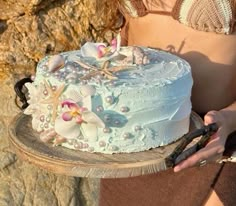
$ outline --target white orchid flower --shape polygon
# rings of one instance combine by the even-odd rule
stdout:
[[[42,104],[41,102],[43,99],[42,93],[43,93],[44,86],[41,84],[36,87],[33,83],[26,83],[25,85],[28,90],[29,96],[29,100],[27,101],[29,104],[29,106],[24,110],[24,114],[33,116],[32,117],[32,128],[37,131],[41,133],[42,129],[40,126],[41,122],[40,117],[45,116],[45,117],[48,116],[48,112],[47,106],[46,104]]]
[[[108,47],[107,45],[103,43],[99,43],[87,42],[81,47],[81,53],[83,57],[88,57],[101,58],[107,56],[112,57],[118,53],[120,51],[121,39],[120,32],[115,39],[112,40],[110,45]]]
[[[91,111],[90,111],[85,107],[80,106],[75,102],[72,100],[67,100],[62,103],[62,107],[64,111],[61,116],[56,119],[55,124],[55,131],[61,136],[66,138],[67,139],[72,139],[77,138],[82,135],[86,139],[90,141],[96,141],[97,139],[98,128],[103,128],[106,126],[103,122],[96,114]]]

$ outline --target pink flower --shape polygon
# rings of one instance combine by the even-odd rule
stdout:
[[[114,38],[111,42],[111,52],[115,52],[116,51],[118,42],[117,43],[117,38]]]
[[[104,128],[105,126],[104,122],[99,118],[96,114],[84,107],[79,106],[75,101],[71,100],[67,100],[62,102],[62,108],[64,111],[61,116],[58,117],[55,122],[55,130],[60,136],[65,138],[68,139],[73,139],[77,138],[82,135],[85,138],[90,140],[91,141],[96,141],[97,139],[97,129],[100,128]]]
[[[107,47],[106,47],[103,45],[99,45],[97,48],[98,54],[98,58],[100,58],[104,56],[107,52]]]
[[[116,55],[116,53],[120,51],[121,38],[119,33],[117,36],[117,37],[112,40],[110,46],[107,46],[107,45],[103,43],[99,43],[87,42],[81,47],[81,53],[83,57],[90,57],[101,58],[105,56],[112,56],[113,54]]]
[[[63,109],[66,105],[69,109],[69,111],[64,112],[62,115],[62,119],[65,121],[70,121],[74,118],[78,124],[81,124],[83,121],[82,117],[82,113],[88,109],[84,107],[81,107],[74,102],[75,101],[69,100],[67,100],[63,102],[62,105]]]

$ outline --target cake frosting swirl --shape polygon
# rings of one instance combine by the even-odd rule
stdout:
[[[115,47],[114,51],[109,47],[103,44],[97,44],[88,42],[80,50],[67,52],[52,56],[47,56],[38,63],[34,82],[25,84],[29,92],[29,107],[23,112],[32,116],[32,127],[40,133],[40,139],[45,142],[50,142],[55,145],[60,145],[72,149],[90,152],[113,153],[126,153],[142,151],[168,144],[176,140],[188,132],[191,109],[191,90],[193,82],[190,65],[184,60],[172,54],[166,52],[144,47]],[[102,51],[102,55],[95,51]]]

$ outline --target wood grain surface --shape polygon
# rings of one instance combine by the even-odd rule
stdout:
[[[30,162],[43,169],[45,169],[51,172],[71,176],[98,178],[113,178],[137,176],[141,175],[154,173],[166,169],[163,168],[164,158],[168,156],[178,144],[179,141],[168,145],[145,151],[127,154],[111,154],[91,153],[74,150],[70,150],[59,146],[54,147],[50,144],[41,142],[38,133],[31,128],[31,117],[23,114],[19,114],[14,119],[9,129],[10,142],[17,155],[23,160]],[[196,113],[192,112],[191,119],[190,131],[203,126],[203,121]]]

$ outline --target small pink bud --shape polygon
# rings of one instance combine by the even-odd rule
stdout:
[[[98,51],[98,56],[100,59],[103,55],[104,57],[104,55],[106,52],[106,47],[104,45],[100,45],[97,47]]]

